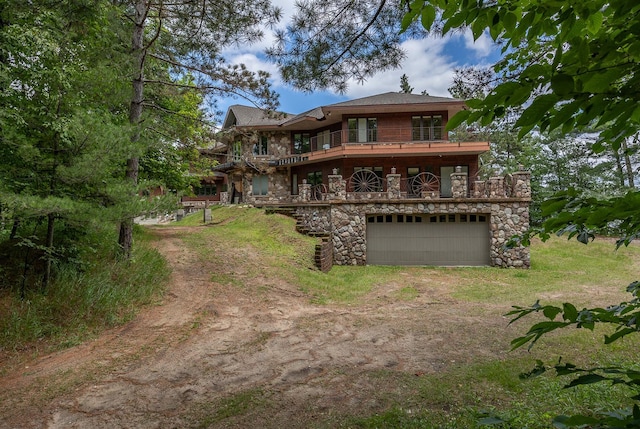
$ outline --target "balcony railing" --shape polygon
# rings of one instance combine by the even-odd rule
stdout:
[[[480,141],[480,137],[473,133],[467,132],[445,131],[444,127],[378,127],[374,129],[362,130],[341,130],[312,137],[307,144],[300,145],[298,149],[298,153],[307,153],[325,150],[346,145],[377,144],[400,143],[404,144],[434,142],[450,142],[455,143],[463,141]]]

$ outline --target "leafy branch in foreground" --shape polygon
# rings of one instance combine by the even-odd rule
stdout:
[[[604,340],[605,344],[609,344],[629,334],[640,331],[640,282],[636,281],[627,286],[627,291],[633,295],[633,300],[604,308],[583,309],[579,311],[572,303],[564,303],[561,307],[549,305],[540,305],[538,300],[534,305],[529,307],[513,306],[514,310],[508,312],[506,316],[515,316],[510,322],[510,324],[532,313],[542,313],[547,320],[533,325],[525,335],[514,339],[511,343],[513,350],[529,343],[528,349],[532,348],[535,343],[544,335],[561,328],[572,326],[593,330],[597,323],[604,323],[616,326],[615,331],[612,335],[605,335]],[[561,321],[555,319],[561,314]]]
[[[565,303],[561,306],[541,305],[538,301],[530,307],[515,306],[506,316],[514,316],[509,323],[511,324],[520,319],[533,313],[541,313],[547,320],[532,325],[526,334],[511,341],[512,351],[528,344],[528,350],[543,336],[559,329],[571,326],[593,330],[597,324],[606,324],[616,326],[611,335],[604,335],[604,344],[610,344],[630,334],[640,332],[640,282],[636,281],[627,286],[627,291],[634,297],[629,301],[603,308],[595,308],[578,310],[572,303]],[[632,428],[640,426],[640,370],[615,366],[600,366],[589,368],[580,368],[570,363],[562,363],[561,360],[550,369],[542,362],[538,360],[535,367],[530,371],[521,375],[522,379],[538,376],[552,368],[558,376],[571,376],[575,377],[564,388],[572,388],[578,386],[604,382],[608,382],[614,385],[623,385],[631,390],[630,400],[634,402],[632,406],[594,416],[577,415],[569,416],[561,415],[554,418],[554,426],[559,428],[576,427],[615,428]]]

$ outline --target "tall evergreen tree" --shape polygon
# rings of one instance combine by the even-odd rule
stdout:
[[[152,114],[149,110],[157,110],[161,107],[148,99],[150,89],[165,86],[181,86],[200,91],[208,96],[229,95],[240,96],[274,109],[277,104],[276,95],[270,90],[266,72],[251,73],[244,65],[228,65],[222,55],[223,50],[235,44],[252,43],[262,37],[262,26],[272,24],[280,18],[280,11],[270,5],[269,0],[251,0],[239,3],[228,0],[214,3],[204,0],[185,0],[177,2],[151,2],[144,0],[122,0],[118,2],[124,9],[130,34],[132,58],[131,80],[133,88],[129,111],[129,122],[134,128],[130,141],[137,143],[145,139],[145,115]],[[132,245],[132,226],[134,212],[121,222],[119,242],[124,255],[129,256]],[[126,177],[135,191],[138,183],[140,154],[127,159]],[[162,77],[154,76],[152,68],[168,66],[171,73]],[[175,80],[183,78],[188,74],[194,77],[193,83],[180,83]]]

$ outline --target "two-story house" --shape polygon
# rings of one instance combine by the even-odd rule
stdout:
[[[521,172],[488,181],[477,181],[480,154],[489,150],[489,142],[472,140],[469,133],[452,133],[445,130],[448,119],[466,106],[463,101],[450,98],[398,93],[387,93],[319,107],[297,115],[285,114],[271,115],[257,108],[237,105],[230,107],[223,124],[223,139],[227,146],[227,161],[214,169],[226,173],[229,186],[225,199],[230,203],[242,202],[258,206],[291,206],[310,231],[327,234],[333,246],[333,259],[336,264],[467,265],[529,266],[528,248],[505,250],[503,244],[511,236],[527,229],[530,192],[528,173]]]

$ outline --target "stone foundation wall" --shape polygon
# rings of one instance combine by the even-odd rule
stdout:
[[[297,218],[309,230],[318,233],[325,232],[330,233],[333,250],[333,263],[337,265],[366,265],[366,215],[380,214],[484,214],[489,216],[490,244],[490,262],[492,266],[526,268],[530,266],[529,248],[521,246],[507,250],[503,246],[510,237],[523,233],[529,228],[529,199],[506,199],[501,200],[483,201],[464,199],[441,201],[370,202],[334,201],[327,207],[297,207]]]
[[[303,225],[307,233],[314,235],[330,235],[332,230],[331,215],[331,211],[330,206],[326,205],[319,206],[302,206],[296,208],[295,216],[299,224]]]
[[[287,203],[291,201],[290,188],[290,181],[289,176],[278,171],[273,167],[264,167],[264,172],[250,171],[243,174],[243,186],[245,190],[244,197],[245,202],[250,204],[277,203]],[[255,175],[267,175],[269,182],[267,195],[254,195],[252,182]]]

